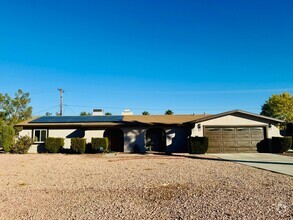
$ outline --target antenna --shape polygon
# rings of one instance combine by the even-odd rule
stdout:
[[[63,94],[65,91],[61,88],[58,89],[58,90],[60,93],[60,109],[59,116],[62,116],[62,112],[63,102],[62,104],[63,100]]]

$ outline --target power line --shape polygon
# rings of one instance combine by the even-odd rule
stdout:
[[[67,105],[63,105],[66,107],[74,114],[78,114],[73,110]]]
[[[198,91],[187,91],[179,90],[173,91],[175,90],[169,91],[149,91],[151,90],[145,91],[139,91],[135,90],[136,95],[137,94],[163,94],[169,95],[167,94],[180,95],[186,95],[207,94],[233,94],[238,93],[236,94],[251,93],[259,93],[272,92],[276,92],[293,91],[293,88],[269,88],[265,89],[254,89],[234,90],[210,90],[202,91],[204,90]],[[79,93],[88,94],[96,91],[103,92],[112,93],[117,93],[121,94],[122,93],[129,93],[134,92],[131,90],[125,91],[117,90],[111,90],[111,91],[104,89],[106,90],[100,90],[102,89],[97,90],[95,89],[79,90],[73,89],[75,90],[69,90],[70,93]]]
[[[43,110],[37,111],[39,112],[34,112],[34,115],[42,112],[45,112],[58,107],[60,105],[56,105],[56,106]]]
[[[126,107],[118,107],[100,106],[95,106],[77,105],[64,105],[67,106],[82,108],[95,108],[112,109],[121,109],[121,110],[125,108]],[[231,108],[171,108],[174,110],[187,110],[191,111],[195,110],[199,111],[197,110],[231,110]],[[139,107],[141,108],[133,107],[129,107],[130,109],[137,110],[165,110],[168,108],[151,108],[145,107],[146,108]],[[245,107],[245,109],[259,109],[259,107]]]

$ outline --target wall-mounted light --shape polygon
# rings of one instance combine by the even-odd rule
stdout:
[[[201,124],[198,124],[197,127],[199,131],[201,128]]]
[[[272,124],[270,122],[268,126],[270,129],[272,126]]]

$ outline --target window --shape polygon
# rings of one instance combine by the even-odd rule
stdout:
[[[41,143],[41,142],[45,142],[45,140],[47,136],[47,130],[43,129],[35,129],[34,132],[34,142]]]
[[[206,131],[213,132],[219,132],[222,130],[219,128],[206,128]]]
[[[222,131],[225,132],[234,132],[234,128],[223,128]]]
[[[249,128],[237,128],[236,130],[239,132],[249,132]]]

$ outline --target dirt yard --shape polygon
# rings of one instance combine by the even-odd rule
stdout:
[[[174,156],[114,154],[106,156],[96,155],[33,154],[23,155],[0,154],[0,219],[293,219],[293,178],[288,176],[274,173],[234,163],[215,160],[208,158],[196,159]]]

